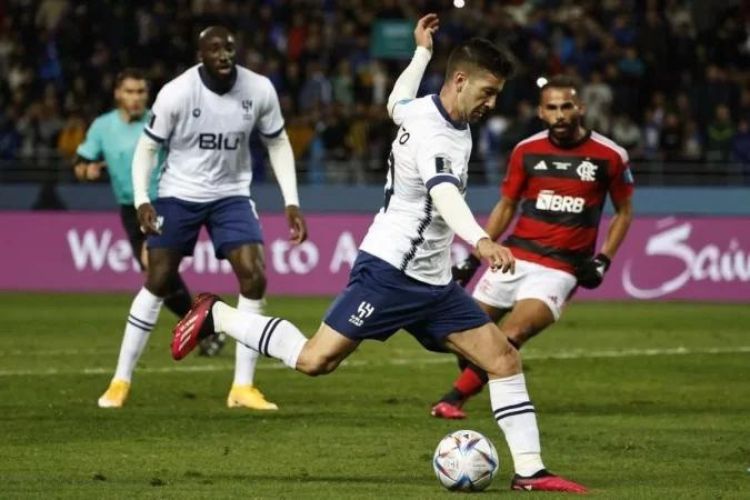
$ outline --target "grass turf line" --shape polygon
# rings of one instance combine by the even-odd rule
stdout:
[[[501,455],[501,473],[487,492],[506,493],[511,470],[503,437],[491,418],[485,392],[467,405],[471,418],[463,422],[441,421],[428,417],[429,404],[448,388],[456,372],[450,362],[408,364],[408,359],[435,359],[404,333],[385,344],[366,342],[351,364],[326,377],[311,379],[287,370],[258,370],[258,384],[282,409],[272,414],[225,409],[224,402],[231,381],[232,349],[211,360],[192,356],[179,364],[226,366],[226,371],[184,373],[136,371],[131,400],[121,412],[96,409],[95,402],[111,377],[131,296],[125,295],[70,295],[0,294],[0,370],[77,370],[83,367],[103,368],[105,374],[0,377],[0,498],[117,498],[121,497],[186,498],[425,498],[456,497],[441,489],[431,470],[430,457],[441,436],[460,427],[478,430],[492,439]],[[528,345],[527,378],[540,421],[545,462],[550,469],[585,483],[601,498],[747,498],[750,487],[750,355],[746,352],[566,359],[543,358],[564,351],[622,351],[630,349],[737,349],[750,344],[750,312],[747,307],[699,304],[572,304],[559,324]],[[268,311],[296,321],[308,334],[315,330],[329,300],[271,298]],[[173,367],[168,348],[172,316],[165,310],[140,366],[157,369]]]

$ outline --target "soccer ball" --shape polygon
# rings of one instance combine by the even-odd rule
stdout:
[[[481,491],[488,487],[498,470],[499,464],[498,455],[491,441],[481,434],[471,430],[459,430],[445,436],[438,445],[435,451],[433,459],[433,469],[438,479],[445,488],[455,491]]]

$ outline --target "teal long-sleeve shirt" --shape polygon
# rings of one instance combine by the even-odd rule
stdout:
[[[108,169],[112,187],[117,202],[122,205],[130,205],[134,203],[132,179],[132,164],[135,148],[145,126],[150,119],[151,115],[149,110],[138,120],[127,122],[123,120],[118,110],[115,109],[98,117],[91,125],[87,132],[85,140],[77,149],[77,154],[84,159],[91,161],[104,161]],[[158,181],[161,168],[156,168],[153,173],[149,189],[149,195],[152,200],[156,198]],[[159,153],[159,166],[163,164],[164,150]]]

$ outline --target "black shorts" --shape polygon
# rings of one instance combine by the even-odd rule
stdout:
[[[141,231],[136,209],[133,205],[120,205],[120,216],[123,227],[126,233],[135,259],[143,269],[141,261],[141,253],[146,240],[145,234]]]

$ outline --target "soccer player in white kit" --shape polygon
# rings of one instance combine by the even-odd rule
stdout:
[[[199,296],[192,309],[175,328],[172,343],[173,358],[182,360],[205,335],[222,332],[302,373],[315,376],[330,373],[365,339],[385,340],[403,327],[429,350],[458,352],[488,371],[493,414],[508,441],[516,473],[510,486],[517,490],[584,492],[586,488],[548,472],[543,465],[534,407],[529,398],[518,352],[509,344],[507,338],[471,298],[451,278],[450,246],[455,232],[498,272],[512,272],[514,263],[511,251],[493,242],[475,220],[463,198],[471,146],[468,122],[477,120],[495,106],[496,98],[513,69],[510,57],[486,40],[475,39],[462,43],[451,52],[446,69],[446,80],[439,94],[414,99],[419,82],[431,56],[433,31],[437,28],[437,15],[431,14],[419,20],[415,33],[418,48],[412,61],[396,82],[388,101],[388,111],[399,129],[392,145],[384,204],[362,243],[347,286],[330,307],[318,331],[309,340],[290,322],[232,308],[210,293]]]
[[[132,303],[114,377],[108,389],[99,400],[99,407],[122,407],[128,395],[133,370],[147,342],[183,256],[192,254],[201,227],[207,227],[218,258],[228,259],[239,281],[240,289],[238,309],[256,314],[262,313],[266,286],[261,229],[250,193],[252,174],[249,144],[250,133],[257,127],[267,147],[272,167],[281,188],[293,243],[305,241],[307,231],[299,206],[293,153],[286,133],[277,95],[269,79],[236,64],[236,49],[233,35],[224,27],[209,27],[199,37],[200,63],[166,84],[159,93],[152,110],[152,117],[137,145],[133,163],[134,198],[141,229],[148,234],[148,269],[146,282]],[[238,342],[236,349],[235,377],[227,401],[228,406],[267,410],[277,410],[276,404],[268,402],[253,382],[258,352]],[[148,194],[148,183],[157,153],[164,144],[168,152],[156,199],[152,204]]]

